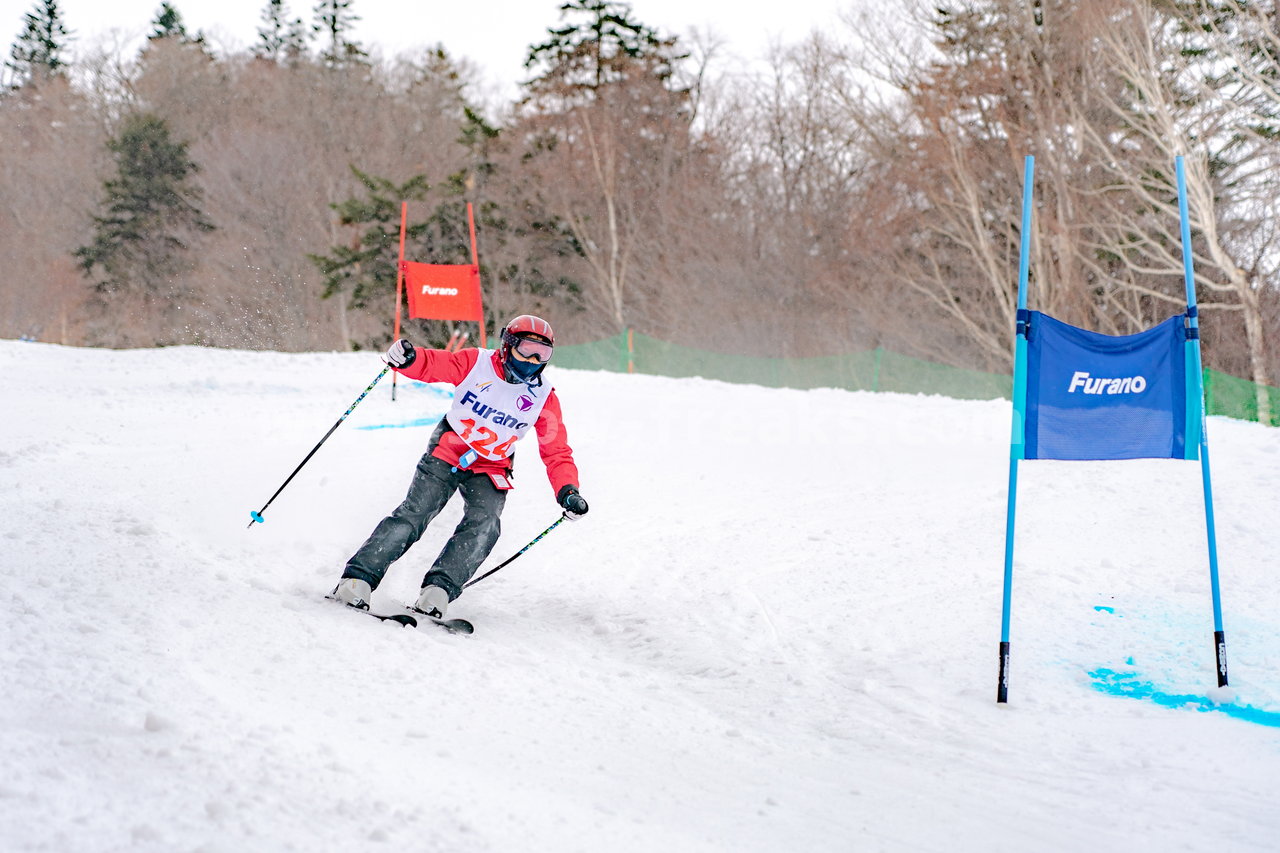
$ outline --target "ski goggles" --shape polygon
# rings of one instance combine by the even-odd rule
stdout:
[[[508,342],[511,348],[525,360],[536,360],[544,364],[550,360],[553,352],[553,346],[547,342],[533,338],[512,336],[513,340]]]

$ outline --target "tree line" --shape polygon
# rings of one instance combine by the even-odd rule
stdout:
[[[408,258],[446,264],[469,259],[465,204],[474,205],[489,328],[524,310],[551,316],[568,342],[600,338],[628,328],[691,346],[762,355],[818,355],[881,346],[961,366],[1006,371],[1011,363],[1023,156],[1038,157],[1031,304],[1074,324],[1117,335],[1141,330],[1181,309],[1183,277],[1173,157],[1185,154],[1206,363],[1269,385],[1277,370],[1280,163],[1280,32],[1275,5],[1244,0],[952,0],[844,15],[844,28],[773,49],[762,71],[733,66],[713,36],[674,37],[636,19],[627,3],[597,0],[549,3],[546,39],[530,45],[518,101],[483,102],[475,69],[440,46],[389,58],[352,40],[355,0],[321,0],[307,25],[281,0],[265,2],[254,47],[221,54],[186,29],[176,3],[162,3],[140,50],[102,44],[70,54],[75,22],[64,21],[55,0],[38,0],[10,52],[0,110],[0,336],[106,346],[203,345],[296,350],[383,346],[391,332],[400,203],[409,202]],[[428,344],[448,339],[448,324],[419,322],[412,330]]]

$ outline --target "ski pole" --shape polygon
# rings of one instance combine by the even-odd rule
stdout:
[[[251,519],[248,527],[252,527],[255,522],[260,523],[264,522],[262,515],[270,505],[302,468],[306,464],[338,427],[390,369],[390,366],[384,368],[364,390],[328,431],[320,441],[307,455],[258,512],[250,511]]]
[[[548,534],[556,527],[568,518],[567,514],[562,514],[561,517],[526,545],[515,554],[494,568],[475,578],[462,585],[464,589],[473,585],[502,569],[531,548],[535,544]]]

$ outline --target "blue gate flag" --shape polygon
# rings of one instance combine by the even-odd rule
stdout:
[[[1186,311],[1151,329],[1129,336],[1107,336],[1074,327],[1027,307],[1033,203],[1034,156],[1025,157],[1014,359],[1013,416],[1011,428],[997,703],[1007,703],[1016,508],[1019,464],[1024,459],[1105,460],[1148,458],[1199,459],[1202,475],[1218,687],[1228,685],[1208,447],[1205,425],[1200,345],[1184,158],[1175,158],[1186,305]]]
[[[1187,334],[1184,314],[1179,314],[1146,331],[1126,336],[1110,336],[1078,328],[1042,313],[1031,310],[1028,332],[1025,444],[1025,459],[1102,460],[1145,458],[1197,459],[1197,442],[1188,442]],[[1198,402],[1192,398],[1193,417],[1199,418]]]

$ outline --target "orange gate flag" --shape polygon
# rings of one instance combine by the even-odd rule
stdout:
[[[475,265],[448,265],[401,261],[401,268],[408,293],[409,313],[410,318],[483,322],[479,266]]]

